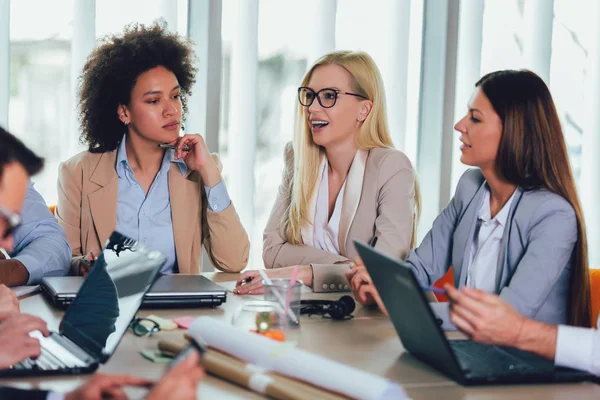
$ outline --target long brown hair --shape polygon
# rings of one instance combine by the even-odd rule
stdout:
[[[558,115],[550,92],[543,80],[533,72],[525,70],[506,70],[491,73],[484,76],[476,84],[486,95],[502,122],[503,130],[496,159],[496,171],[507,181],[528,190],[544,188],[565,198],[574,209],[578,227],[578,238],[571,258],[572,266],[568,312],[569,325],[591,327],[591,304],[586,231],[582,211],[568,157],[567,149]]]

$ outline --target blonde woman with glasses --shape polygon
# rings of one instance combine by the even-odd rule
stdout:
[[[418,207],[418,195],[414,171],[407,156],[394,148],[387,124],[384,87],[380,73],[372,58],[364,52],[336,51],[325,55],[307,72],[298,91],[298,104],[296,130],[293,142],[287,145],[284,152],[285,168],[278,195],[264,233],[263,259],[270,278],[291,277],[294,266],[298,266],[298,278],[316,292],[349,290],[348,283],[344,275],[349,269],[356,254],[351,239],[359,239],[373,244],[379,249],[398,258],[405,258],[414,244],[414,233]],[[258,294],[263,292],[262,280],[257,271],[248,271],[241,275],[235,292],[239,294]]]

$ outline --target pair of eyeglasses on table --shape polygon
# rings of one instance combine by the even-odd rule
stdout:
[[[139,318],[135,317],[130,323],[129,328],[133,333],[135,335],[139,337],[151,336],[157,333],[161,330],[159,324],[155,321],[151,319],[145,318]]]
[[[168,371],[188,357],[192,351],[197,351],[202,359],[206,351],[206,344],[199,338],[193,338],[189,343],[187,347],[174,351],[175,355],[173,359],[169,364],[166,369]],[[150,337],[161,330],[159,324],[154,320],[146,318],[134,318],[128,326],[137,337]],[[159,350],[161,345],[159,341]]]

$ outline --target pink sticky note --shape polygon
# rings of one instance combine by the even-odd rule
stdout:
[[[190,316],[185,316],[183,317],[173,318],[172,321],[177,324],[178,327],[184,329],[188,329],[191,325],[195,318]]]

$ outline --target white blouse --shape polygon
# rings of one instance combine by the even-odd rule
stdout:
[[[318,189],[316,206],[314,224],[314,247],[333,253],[340,254],[339,243],[338,239],[343,200],[346,184],[345,180],[336,199],[334,209],[331,218],[328,218],[329,208],[328,167],[328,163],[326,159],[321,168],[321,180]]]
[[[558,329],[556,353],[555,356],[555,364],[558,366],[568,367],[586,371],[600,377],[600,331],[593,329],[559,325]],[[600,315],[597,322],[600,328]]]
[[[514,193],[494,218],[491,218],[490,201],[490,191],[486,184],[484,196],[480,207],[475,229],[473,242],[471,246],[470,259],[467,278],[467,286],[481,290],[490,293],[496,293],[496,277],[498,265],[498,258],[500,253],[503,235],[511,205],[515,194]]]

